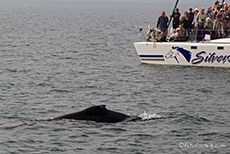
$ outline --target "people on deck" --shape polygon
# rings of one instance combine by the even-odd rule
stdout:
[[[157,37],[157,41],[160,42],[166,42],[167,41],[166,38],[166,32],[165,31],[161,31],[161,33],[159,37],[158,39]]]
[[[188,12],[186,10],[184,13],[184,16],[181,17],[180,22],[182,22],[187,16],[188,18]]]
[[[197,33],[197,40],[202,40],[204,36],[202,34],[202,30],[204,29],[204,25],[206,20],[206,16],[205,9],[203,8],[201,8],[199,13],[197,14],[196,21],[197,27],[198,29],[196,33]]]
[[[162,11],[161,16],[158,18],[157,27],[158,28],[166,34],[167,34],[167,31],[168,25],[167,25],[169,20],[165,13],[165,11]]]
[[[210,18],[208,18],[210,17],[206,18],[206,21],[204,25],[204,29],[201,31],[202,41],[204,39],[206,34],[209,34],[211,39],[212,37],[213,39],[213,33],[214,35],[213,30],[213,24]]]
[[[151,41],[152,37],[153,39],[153,35],[154,29],[153,28],[150,28],[147,33],[147,41]]]
[[[199,13],[197,15],[196,19],[198,28],[201,29],[203,29],[205,21],[206,21],[206,15],[204,11],[205,11],[204,8],[201,8]]]
[[[176,8],[174,12],[172,18],[173,16],[173,29],[175,29],[179,27],[180,21],[180,17],[181,15],[178,8]],[[171,18],[171,15],[170,16]]]
[[[175,40],[173,41],[187,41],[188,39],[188,35],[187,37],[186,32],[182,25],[179,25],[179,28],[176,29],[177,35]]]
[[[193,13],[193,8],[189,8],[189,12],[184,12],[184,16],[182,18],[178,8],[175,9],[174,12],[171,17],[173,18],[172,27],[173,29],[171,34],[168,38],[169,41],[186,41],[190,35],[191,34],[197,36],[195,39],[199,40],[203,40],[205,35],[206,34],[210,34],[212,39],[213,38],[221,38],[228,37],[230,38],[230,5],[229,5],[225,2],[220,5],[220,1],[216,0],[213,6],[208,8],[207,7],[206,13],[204,8],[202,7],[200,11],[196,8]],[[165,11],[162,11],[161,15],[158,19],[157,26],[160,30],[158,41],[162,41],[160,42],[166,41],[166,38],[168,26],[168,22],[169,20],[165,13]]]
[[[229,38],[230,30],[230,21],[229,16],[226,16],[225,20],[224,29],[225,35],[228,39]]]
[[[226,15],[230,17],[230,5],[229,5],[227,14]]]
[[[218,0],[216,0],[216,1],[213,6],[212,9],[214,11],[218,10],[216,9],[219,8],[222,6],[220,5]]]
[[[224,26],[225,22],[224,21],[226,16],[226,12],[225,14],[223,7],[219,12],[216,17],[216,27],[218,36],[217,37],[219,38],[224,37]]]
[[[169,37],[169,41],[172,41],[176,39],[176,36],[178,36],[179,30],[179,28],[177,33],[176,29],[173,29],[171,35]]]
[[[213,13],[211,7],[209,7],[206,12],[206,18],[210,18],[210,19],[213,23],[213,17],[214,19]]]
[[[204,26],[204,29],[209,33],[212,35],[213,29],[213,24],[210,18],[208,17],[206,20],[206,22]]]
[[[225,12],[227,16],[228,14],[228,5],[226,3],[223,8],[224,8],[224,12]]]
[[[196,7],[193,13],[194,13],[194,18],[192,24],[193,28],[197,27],[197,20],[196,19],[199,12],[199,11]]]
[[[182,25],[185,30],[186,35],[189,36],[190,33],[192,28],[192,23],[189,17],[190,16],[186,16],[184,20],[182,21],[181,22]]]
[[[191,22],[192,23],[194,19],[194,15],[193,10],[194,9],[190,8],[188,14],[188,16]]]

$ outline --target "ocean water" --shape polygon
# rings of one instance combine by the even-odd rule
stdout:
[[[162,8],[169,12],[172,6],[159,3],[152,5],[139,3],[134,5],[111,3],[85,3],[78,1],[49,0],[48,2],[40,0],[35,2],[23,1],[1,1],[0,10],[0,92],[0,154],[49,153],[99,153],[103,154],[112,153],[142,154],[165,153],[169,154],[188,153],[229,153],[230,149],[230,70],[223,68],[187,67],[175,66],[158,66],[141,64],[133,45],[134,41],[143,41],[141,36],[135,27],[143,27],[145,31],[149,24],[154,26]],[[36,121],[69,113],[76,112],[91,106],[105,104],[109,109],[127,114],[143,116],[144,121],[111,124],[80,121]]]

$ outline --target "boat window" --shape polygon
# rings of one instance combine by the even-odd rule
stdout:
[[[191,49],[197,49],[197,46],[191,46]]]
[[[224,47],[220,46],[221,47],[217,47],[218,50],[224,50]]]

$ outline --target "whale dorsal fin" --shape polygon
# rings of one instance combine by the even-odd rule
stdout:
[[[107,111],[106,106],[107,105],[99,105],[99,107],[103,108],[101,109],[106,109]]]
[[[85,111],[89,114],[101,114],[107,112],[106,105],[96,105],[98,106],[93,106],[88,108],[83,111]]]

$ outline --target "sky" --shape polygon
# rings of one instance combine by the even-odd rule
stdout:
[[[48,3],[52,2],[77,3],[85,3],[90,4],[94,3],[94,4],[98,3],[117,4],[131,4],[129,5],[137,4],[141,4],[146,5],[151,4],[155,5],[153,4],[173,4],[177,1],[175,0],[0,0],[0,2],[26,2],[30,3],[45,2],[43,3],[50,2]],[[189,5],[195,5],[195,4],[199,5],[199,4],[203,5],[208,3],[209,4],[214,4],[215,0],[180,0],[179,4],[184,5],[184,4]],[[227,2],[230,0],[226,0]]]
[[[164,6],[167,7],[169,7],[173,9],[174,3],[175,5],[176,0],[0,0],[0,5],[8,3],[17,5],[18,4],[34,4],[32,5],[40,4],[47,5],[45,4],[57,5],[55,4],[72,5],[70,4],[78,5],[82,4],[87,5],[112,5],[133,6],[152,6],[154,7],[156,5],[163,8],[161,9],[164,10]],[[180,8],[180,12],[183,12],[189,8],[198,8],[198,9],[202,7],[207,8],[213,5],[215,1],[216,0],[180,0],[178,6]],[[230,0],[226,0],[226,2],[230,4]],[[221,0],[220,0],[221,2],[223,1]]]

